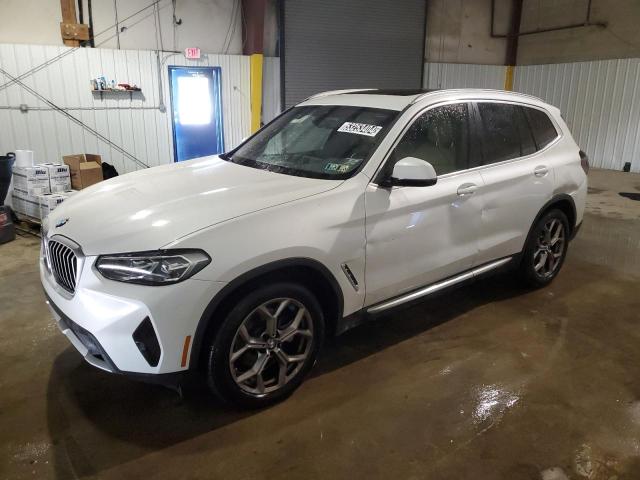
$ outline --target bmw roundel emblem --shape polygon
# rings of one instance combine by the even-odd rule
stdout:
[[[60,219],[55,225],[56,229],[57,228],[64,226],[69,220],[69,218],[62,218],[64,219]]]

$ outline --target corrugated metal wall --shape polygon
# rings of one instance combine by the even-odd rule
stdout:
[[[625,162],[631,162],[631,171],[640,172],[640,58],[625,59],[546,65],[522,66],[516,68],[514,90],[534,95],[560,108],[578,144],[587,152],[594,167],[621,170]]]
[[[489,65],[455,64],[429,62],[424,64],[423,88],[437,89],[438,88],[474,88],[503,89],[505,77],[505,66]]]
[[[263,96],[262,119],[265,124],[269,122],[281,112],[281,100],[280,77],[280,57],[264,57],[263,70]]]
[[[142,162],[151,166],[173,162],[172,134],[167,65],[222,66],[222,98],[226,149],[233,147],[250,133],[250,78],[248,57],[240,56],[206,54],[201,61],[186,61],[183,55],[161,52],[162,88],[166,113],[159,112],[160,101],[157,52],[79,48],[22,80],[27,85],[103,135]],[[97,153],[123,173],[139,168],[131,159],[50,107],[20,86],[15,84],[2,88],[9,79],[0,73],[0,152],[22,149],[34,150],[37,162],[57,160],[63,155],[77,153]],[[15,76],[69,51],[69,47],[0,44],[0,67]],[[90,91],[90,79],[102,75],[124,83],[136,84],[142,88],[142,95],[130,99],[128,95],[105,94],[103,99]],[[20,103],[35,109],[23,113],[19,111]]]

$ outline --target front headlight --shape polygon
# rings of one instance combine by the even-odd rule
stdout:
[[[184,280],[194,275],[208,265],[212,259],[202,250],[163,250],[165,251],[147,252],[99,256],[94,266],[105,278],[116,281],[155,286],[173,284]]]

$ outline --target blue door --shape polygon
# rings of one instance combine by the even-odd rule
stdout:
[[[169,66],[169,75],[174,145],[174,161],[181,161],[224,152],[221,92],[221,67],[193,67]]]

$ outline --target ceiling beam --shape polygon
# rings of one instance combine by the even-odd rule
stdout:
[[[88,40],[89,36],[87,26],[78,23],[76,15],[76,0],[60,0],[62,17],[62,21],[60,24],[61,30],[61,34],[64,45],[72,47],[78,47],[80,44],[80,40]]]

